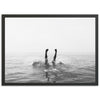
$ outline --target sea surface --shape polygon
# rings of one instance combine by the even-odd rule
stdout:
[[[94,83],[95,81],[95,56],[93,55],[76,55],[78,54],[71,55],[63,54],[65,55],[60,55],[58,54],[56,61],[56,66],[55,71],[51,71],[49,74],[49,82],[48,80],[46,77],[44,63],[44,55],[40,54],[27,53],[25,54],[10,54],[6,55],[5,60],[5,82],[8,83],[45,83],[50,82],[63,83]],[[52,58],[48,58],[50,66],[52,67],[52,60],[53,56],[50,57]],[[31,64],[36,63],[38,65],[36,66]]]

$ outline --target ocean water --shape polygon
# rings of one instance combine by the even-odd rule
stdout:
[[[63,83],[94,83],[95,81],[95,56],[93,55],[59,55],[57,56],[56,65],[55,71],[51,71],[49,74],[49,82],[48,79],[47,80],[45,70],[44,63],[44,55],[40,54],[35,54],[31,53],[29,54],[12,54],[6,55],[5,60],[5,82],[8,83],[45,83],[50,82]],[[51,56],[49,59],[49,63],[52,68],[52,62],[51,64],[52,58]],[[36,66],[31,64],[35,63],[34,62],[39,63]]]

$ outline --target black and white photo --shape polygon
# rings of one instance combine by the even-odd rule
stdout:
[[[98,29],[98,15],[2,15],[2,84],[5,85],[97,85],[98,83]]]

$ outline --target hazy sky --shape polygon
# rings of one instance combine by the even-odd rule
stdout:
[[[6,47],[5,45],[6,52],[39,52],[43,51],[47,48],[51,50],[53,50],[56,48],[60,51],[58,52],[62,52],[85,53],[91,53],[95,51],[95,18],[6,18],[5,21],[5,35]]]

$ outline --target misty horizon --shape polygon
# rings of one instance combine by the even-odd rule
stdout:
[[[50,49],[50,52],[57,48],[59,52],[58,53],[62,52],[71,53],[84,53],[82,54],[89,53],[94,53],[95,51],[95,18],[23,18],[6,18],[5,21],[5,51],[6,53],[11,52],[15,53],[30,52],[39,52],[43,53],[47,48]]]

